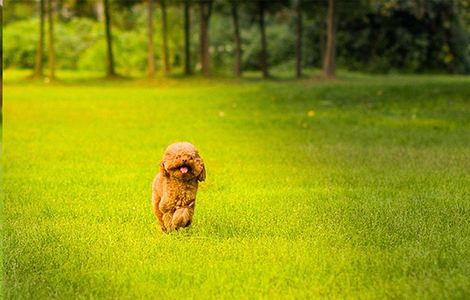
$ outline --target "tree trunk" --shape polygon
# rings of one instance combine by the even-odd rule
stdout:
[[[259,0],[258,4],[259,12],[259,18],[258,16],[259,25],[261,36],[261,43],[260,64],[260,70],[261,68],[263,78],[265,78],[269,77],[268,64],[267,44],[265,28],[265,5],[264,0]]]
[[[154,76],[155,72],[155,66],[154,47],[153,34],[154,36],[153,18],[154,4],[154,0],[148,0],[148,17],[147,21],[148,29],[148,34],[147,43],[148,41],[147,50],[147,69],[148,77],[151,78]]]
[[[95,19],[100,22],[103,20],[104,20],[104,6],[102,1],[96,1],[94,5],[94,6],[93,10]]]
[[[189,0],[184,0],[184,57],[185,61],[184,66],[184,71],[186,75],[192,74],[191,73],[190,54],[190,7]]]
[[[297,38],[296,39],[296,77],[298,78],[302,77],[302,42],[303,24],[301,6],[301,2],[302,1],[298,0],[296,11],[297,12],[296,33]]]
[[[233,0],[231,1],[232,7],[232,15],[234,27],[235,50],[235,58],[234,73],[236,77],[240,77],[242,72],[241,68],[242,58],[241,40],[239,23],[238,8],[238,0]]]
[[[105,28],[106,33],[107,53],[107,71],[106,73],[107,77],[111,77],[116,76],[115,70],[113,52],[112,47],[112,43],[111,22],[110,17],[109,0],[103,0],[104,2]]]
[[[169,75],[170,71],[169,57],[168,46],[168,33],[167,22],[166,5],[165,0],[160,0],[160,4],[162,17],[162,37],[163,41],[162,46],[162,58],[164,69],[164,73]]]
[[[45,0],[40,0],[39,5],[39,22],[40,20],[39,27],[39,38],[36,52],[35,65],[35,69],[33,75],[33,77],[38,78],[43,77],[43,63],[44,49],[45,21]]]
[[[336,35],[335,5],[334,0],[328,0],[327,35],[327,41],[325,54],[323,66],[323,75],[328,78],[331,78],[335,76],[335,71],[336,39]]]
[[[48,22],[49,27],[48,34],[48,57],[49,75],[49,79],[53,80],[55,77],[56,62],[55,49],[54,28],[54,23],[53,4],[53,0],[47,0]]]
[[[209,53],[209,37],[208,33],[212,4],[213,0],[200,0],[200,48],[201,64],[202,72],[204,76],[210,76]]]

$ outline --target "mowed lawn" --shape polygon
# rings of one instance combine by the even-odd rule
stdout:
[[[422,76],[371,76],[346,74],[334,83],[315,80],[289,81],[173,79],[149,81],[102,81],[72,80],[49,84],[15,80],[5,85],[3,177],[4,200],[2,217],[4,297],[25,299],[72,298],[126,299],[291,298],[441,298],[468,299],[470,295],[470,77]],[[157,171],[162,152],[168,144],[182,140],[190,141],[198,147],[207,167],[207,180],[200,185],[195,216],[191,228],[167,235],[159,232],[151,210],[151,182]]]

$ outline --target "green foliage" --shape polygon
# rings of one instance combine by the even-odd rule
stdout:
[[[338,66],[353,70],[362,70],[379,73],[396,72],[430,72],[470,73],[470,46],[468,38],[470,31],[467,8],[468,0],[453,2],[438,0],[422,2],[404,0],[340,2],[339,15],[337,42]],[[73,6],[71,2],[64,2],[70,11],[79,10],[78,15],[90,15],[89,18],[78,18],[72,15],[67,18],[57,17],[56,28],[57,67],[64,69],[105,70],[104,25],[92,18],[92,4],[83,2],[83,6]],[[125,75],[141,75],[146,72],[147,50],[147,5],[140,2],[112,1],[112,15],[115,62],[118,71]],[[268,59],[271,66],[290,65],[295,55],[295,30],[293,14],[287,1],[274,1],[266,4],[266,12],[268,44]],[[36,19],[27,19],[13,8],[17,5],[21,7],[27,4],[14,3],[6,12],[10,21],[5,28],[4,58],[6,67],[33,68],[38,31]],[[228,2],[217,2],[210,23],[210,48],[212,69],[222,72],[232,70],[234,57],[233,26]],[[325,1],[315,2],[304,1],[302,5],[304,13],[303,59],[306,66],[321,66],[322,55],[320,37],[324,31]],[[243,49],[243,69],[254,70],[259,69],[260,37],[257,21],[257,5],[253,2],[240,1],[239,10]],[[175,69],[181,67],[183,62],[183,18],[181,5],[168,1],[169,46],[170,62]],[[197,71],[199,66],[199,12],[197,3],[192,4],[191,40],[192,62]],[[161,30],[160,7],[155,8],[155,34],[154,38],[157,62],[157,69],[161,69]]]
[[[212,64],[215,69],[222,70],[231,69],[234,57],[234,36],[233,23],[230,15],[226,15],[212,14],[210,22],[211,23],[210,30],[210,52],[211,56]],[[199,46],[197,40],[195,46]]]
[[[145,70],[147,57],[146,51],[147,47],[146,36],[144,32],[130,32],[113,29],[113,47],[115,55],[115,61],[117,70],[122,73],[128,75]],[[79,60],[78,67],[85,70],[104,70],[106,65],[106,46],[104,37],[102,34],[97,41],[83,53]]]
[[[57,59],[57,64],[58,68],[69,69],[76,69],[82,56],[88,48],[93,46],[97,41],[104,38],[102,27],[101,25],[88,19],[74,19],[66,23],[58,23],[55,28]],[[13,23],[5,27],[4,38],[4,62],[6,67],[32,68],[34,64],[36,49],[38,41],[38,23],[35,19]]]
[[[257,298],[315,299],[322,298],[345,299],[426,299],[467,298],[470,293],[470,186],[469,182],[470,78],[454,76],[375,76],[345,73],[338,82],[282,81],[254,81],[159,80],[154,83],[128,81],[66,81],[47,85],[26,81],[11,82],[7,71],[4,140],[2,180],[5,198],[2,213],[3,285],[6,299],[236,299]],[[168,144],[177,140],[191,140],[199,149],[207,165],[208,177],[200,186],[192,228],[168,235],[159,233],[151,209],[151,183],[163,151]],[[88,74],[69,72],[74,76],[88,80]]]
[[[36,16],[38,13],[39,1],[10,0],[8,1],[3,1],[2,10],[3,16],[3,26],[15,22],[29,19],[33,16]]]
[[[289,26],[285,24],[281,24],[274,22],[268,22],[266,30],[268,49],[268,61],[271,66],[282,64],[287,61],[292,60],[295,56],[295,54],[293,46],[295,42],[295,37],[290,30]],[[244,42],[243,47],[243,60],[244,68],[250,70],[259,69],[259,60],[261,49],[259,27],[254,26],[242,31],[242,37]]]
[[[104,39],[103,25],[88,19],[81,19],[75,18],[66,23],[59,22],[55,28],[57,61],[57,63],[59,68],[66,69],[76,69],[80,63],[82,56],[99,41]],[[99,63],[98,59],[95,63]]]
[[[3,59],[5,68],[11,67],[28,68],[33,68],[38,39],[38,31],[39,23],[35,20],[17,22],[5,27],[3,36],[4,40],[3,45]]]
[[[389,1],[380,1],[370,10],[362,14],[347,18],[343,18],[339,24],[338,41],[338,53],[340,63],[354,69],[365,69],[375,72],[406,71],[410,72],[441,71],[456,73],[470,73],[470,49],[467,34],[452,1],[435,0],[419,2],[404,0],[391,0]]]
[[[73,18],[67,22],[56,21],[55,31],[57,67],[61,69],[104,70],[106,63],[104,24],[88,18]],[[136,29],[129,31],[125,31],[115,26],[112,28],[113,38],[113,45],[117,70],[126,75],[142,74],[146,69],[147,55],[146,20],[143,14],[137,14],[142,17],[136,20]],[[4,59],[5,67],[33,68],[38,37],[38,23],[35,19],[26,21],[15,22],[5,27],[5,44]],[[176,26],[169,28],[169,46],[172,63],[179,63],[177,58],[181,50],[182,30]],[[155,47],[157,62],[159,68],[161,43],[160,18],[155,19]],[[175,12],[174,8],[169,8],[169,22],[178,26],[178,11]],[[47,62],[47,53],[44,58]]]

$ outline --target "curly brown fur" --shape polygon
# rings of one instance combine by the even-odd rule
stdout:
[[[167,232],[191,225],[191,223],[194,211],[198,182],[205,180],[206,174],[204,163],[198,152],[194,146],[187,142],[179,142],[170,145],[166,150],[160,165],[160,170],[153,182],[152,187],[152,205],[153,211],[160,224],[162,231]]]

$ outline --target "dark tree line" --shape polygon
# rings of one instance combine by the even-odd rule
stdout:
[[[404,8],[411,3],[417,7],[415,14],[432,14],[437,5],[430,5],[425,2],[414,0],[403,0],[396,2],[389,0],[380,1],[368,0],[221,0],[182,0],[178,1],[156,0],[99,0],[102,5],[103,13],[104,30],[106,39],[106,74],[110,77],[117,76],[113,48],[112,19],[114,5],[121,5],[125,7],[130,7],[143,1],[147,6],[147,73],[149,77],[153,77],[156,69],[154,44],[154,15],[157,5],[160,9],[161,24],[157,25],[161,31],[162,41],[161,57],[162,61],[162,69],[165,74],[170,74],[171,66],[169,57],[168,34],[167,5],[175,5],[181,8],[183,13],[184,35],[184,50],[183,57],[184,73],[188,75],[192,73],[190,40],[191,32],[191,12],[195,10],[199,12],[199,58],[202,74],[208,77],[211,73],[210,34],[211,17],[215,9],[226,6],[232,19],[233,28],[234,62],[233,70],[236,77],[240,77],[243,71],[242,60],[243,49],[242,44],[240,16],[249,16],[258,26],[260,37],[259,68],[264,78],[268,78],[270,74],[269,65],[269,40],[267,36],[267,16],[280,11],[289,11],[295,20],[295,43],[291,46],[295,52],[295,76],[299,78],[303,76],[303,63],[304,15],[308,14],[316,16],[319,25],[320,38],[316,42],[321,50],[322,62],[322,73],[325,78],[334,78],[336,68],[337,36],[338,18],[339,14],[352,14],[360,12],[367,17],[372,3],[379,7],[384,3],[391,3],[396,6],[401,4]],[[39,35],[33,77],[44,77],[44,46],[47,20],[48,43],[47,48],[48,57],[49,79],[55,79],[54,20],[54,11],[68,0],[39,0]],[[77,15],[83,15],[90,6],[88,0],[74,0],[74,7]],[[455,12],[447,8],[447,16],[442,16],[450,19],[455,17]],[[386,13],[387,5],[383,5],[384,13]],[[446,8],[453,6],[447,4]]]

